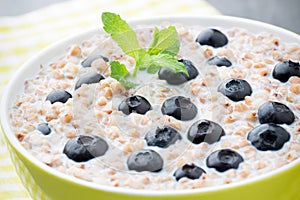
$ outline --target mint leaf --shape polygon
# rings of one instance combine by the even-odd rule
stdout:
[[[111,77],[118,79],[124,77],[126,77],[129,73],[125,65],[120,63],[121,62],[116,61],[112,61],[110,62],[111,72]]]
[[[157,73],[160,68],[167,68],[172,69],[175,73],[179,73],[181,72],[187,75],[188,75],[188,73],[186,69],[186,67],[183,63],[178,61],[173,55],[167,54],[160,54],[156,55],[152,55],[147,64],[148,64],[147,72],[152,74]]]
[[[145,50],[141,48],[138,41],[135,33],[133,29],[129,26],[127,22],[121,19],[120,15],[108,12],[103,12],[102,14],[102,18],[103,28],[106,32],[110,34],[113,39],[119,46],[123,51],[123,52],[132,57],[138,62],[143,55],[145,54]]]
[[[178,34],[174,26],[169,26],[168,28],[162,29],[160,32],[157,27],[155,27],[154,32],[154,34],[152,42],[147,52],[151,55],[164,54],[169,54],[175,56],[179,51],[180,43],[178,39]]]
[[[111,61],[110,64],[111,71],[111,75],[110,76],[118,81],[123,85],[128,88],[131,88],[136,86],[138,85],[134,83],[126,79],[126,78],[129,74],[129,73],[125,65],[120,63],[121,62],[115,61]]]

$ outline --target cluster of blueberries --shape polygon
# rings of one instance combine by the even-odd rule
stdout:
[[[256,127],[248,133],[247,138],[253,146],[262,151],[273,150],[279,150],[290,138],[290,134],[282,127],[277,124],[290,124],[294,122],[295,117],[292,111],[284,104],[277,102],[266,102],[258,108],[258,118],[261,125]],[[108,149],[108,145],[104,139],[94,135],[79,135],[69,140],[66,144],[63,151],[69,158],[77,162],[83,162],[105,154]],[[204,142],[212,144],[220,140],[226,133],[221,126],[215,122],[205,119],[200,119],[191,125],[187,133],[187,139],[196,145]],[[144,149],[133,152],[128,158],[127,163],[128,170],[157,172],[162,170],[163,166],[163,159],[158,153],[150,149]],[[178,120],[184,121],[193,119],[197,114],[197,107],[192,103],[190,99],[182,96],[174,96],[165,100],[161,108],[162,114],[171,116]],[[230,149],[222,149],[211,153],[206,160],[207,167],[214,168],[219,172],[223,172],[230,169],[237,169],[243,158],[239,153]],[[156,146],[160,148],[167,148],[183,138],[181,134],[174,128],[170,126],[162,126],[148,132],[145,137],[148,146]],[[252,94],[252,89],[250,85],[246,80],[231,78],[221,83],[217,89],[221,93],[233,101],[241,101]],[[189,75],[182,73],[176,73],[169,69],[163,67],[158,73],[159,79],[164,80],[169,84],[174,85],[182,84],[197,77],[199,74],[193,63],[188,60],[182,59],[178,61],[184,63]],[[151,110],[151,104],[144,97],[137,95],[133,95],[123,100],[117,109],[127,115],[132,113],[143,114]],[[221,31],[214,29],[207,29],[199,34],[195,41],[202,45],[208,45],[216,48],[224,46],[229,42],[227,38]],[[292,76],[296,76],[300,77],[300,65],[291,61],[278,63],[274,68],[273,73],[273,77],[285,83]],[[174,171],[174,177],[178,180],[184,177],[195,179],[199,178],[205,171],[194,164],[186,164]],[[100,74],[93,72],[80,77],[75,86],[75,91],[83,84],[99,83],[105,77]],[[55,90],[49,94],[47,98],[51,103],[60,102],[64,103],[73,96],[68,92],[64,90]],[[206,61],[210,65],[230,67],[233,63],[225,57],[214,56]],[[108,63],[108,59],[100,55],[95,55],[89,57],[81,63],[83,67],[90,67],[93,60],[101,58]],[[46,135],[50,134],[51,130],[47,123],[40,123],[37,128],[41,133]]]

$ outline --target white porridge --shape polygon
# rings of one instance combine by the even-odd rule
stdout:
[[[11,112],[11,122],[14,133],[25,149],[45,164],[63,173],[98,184],[137,189],[164,190],[192,189],[232,183],[264,174],[299,159],[300,155],[300,75],[294,74],[286,81],[279,78],[274,78],[273,71],[276,64],[291,65],[300,70],[300,44],[288,44],[268,33],[254,34],[239,28],[226,29],[215,27],[228,38],[228,43],[218,47],[202,44],[194,40],[208,27],[192,26],[185,26],[181,24],[170,24],[166,22],[160,25],[159,29],[175,25],[181,45],[176,59],[188,61],[194,66],[198,73],[194,78],[179,84],[169,84],[161,75],[138,71],[136,77],[131,79],[139,85],[129,89],[110,76],[110,61],[119,61],[132,71],[136,63],[133,58],[125,54],[115,41],[108,34],[100,34],[67,48],[66,53],[46,63],[41,63],[41,69],[36,76],[29,79],[24,83],[24,92],[17,97]],[[77,148],[72,146],[66,150],[66,144],[73,139],[83,135],[97,137],[101,153],[91,150],[88,158],[79,156],[75,158],[67,152]],[[137,95],[144,98],[151,106],[144,113],[125,113],[121,106],[125,99]],[[240,84],[239,80],[244,80],[251,86],[241,99],[226,96],[221,87],[223,83],[231,78],[235,80],[229,84]],[[185,97],[184,102],[188,104],[187,111],[181,109],[180,118],[169,113],[166,101],[176,97]],[[144,49],[150,45],[154,32],[154,27],[135,27],[139,43]],[[155,166],[149,165],[144,168],[135,163],[138,157],[134,157],[129,163],[130,157],[142,150],[149,150],[140,154],[145,156],[154,151],[162,160],[152,160]],[[253,142],[250,135],[257,132],[257,127],[269,129],[264,133],[270,133],[272,128],[280,135],[261,136],[261,141]],[[271,113],[262,106],[267,102],[271,102],[264,107],[280,105],[278,109],[283,109],[285,113],[275,113],[273,119],[264,119]],[[208,130],[210,125],[219,135],[211,139],[201,139],[199,134]],[[216,164],[212,154],[220,150],[230,151],[221,163]],[[163,133],[168,132],[174,138],[168,139],[166,135],[155,136],[158,126]],[[97,59],[91,59],[91,65],[87,66],[86,58],[97,55]],[[62,93],[49,97],[52,91],[63,91]],[[63,102],[56,102],[57,96],[63,95]],[[83,80],[84,76],[97,81],[90,82]],[[239,85],[230,89],[230,91],[240,90]],[[196,123],[196,133],[191,127]],[[227,58],[219,65],[220,58]],[[160,141],[152,141],[161,136]],[[224,162],[234,162],[225,166]],[[80,77],[83,84],[78,84]],[[201,128],[198,123],[202,119]],[[241,87],[246,87],[243,82]]]

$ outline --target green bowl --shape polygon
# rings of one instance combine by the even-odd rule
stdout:
[[[239,182],[226,185],[191,190],[167,191],[136,190],[98,185],[72,177],[57,171],[39,161],[25,150],[14,135],[10,127],[9,118],[9,112],[16,95],[22,91],[24,80],[28,77],[34,76],[39,69],[40,63],[47,63],[52,58],[63,53],[66,47],[70,45],[90,37],[99,32],[99,28],[94,28],[61,41],[50,46],[28,61],[18,72],[11,81],[2,100],[1,111],[1,120],[4,136],[13,162],[17,172],[27,190],[35,200],[41,199],[62,200],[68,199],[77,200],[87,199],[126,200],[138,200],[142,199],[161,200],[173,200],[177,199],[194,200],[255,200],[300,200],[300,158],[278,169],[266,174]],[[159,24],[163,21],[186,24],[184,25],[200,25],[204,27],[222,27],[226,28],[235,27],[243,28],[255,33],[262,32],[269,32],[280,38],[285,42],[289,42],[300,43],[300,36],[296,34],[275,26],[251,20],[231,17],[220,16],[218,17],[171,17],[148,19],[143,19],[131,21],[131,25],[152,25]]]

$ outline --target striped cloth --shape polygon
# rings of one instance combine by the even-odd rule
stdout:
[[[108,11],[118,13],[124,18],[128,20],[132,18],[144,17],[175,15],[208,15],[219,14],[219,12],[203,0],[191,0],[177,1],[157,0],[88,0],[72,0],[50,6],[24,15],[13,17],[0,17],[0,99],[5,89],[5,86],[8,82],[16,70],[29,58],[48,45],[60,39],[100,24],[101,11]],[[31,199],[18,177],[11,162],[0,130],[0,200],[29,200]]]

